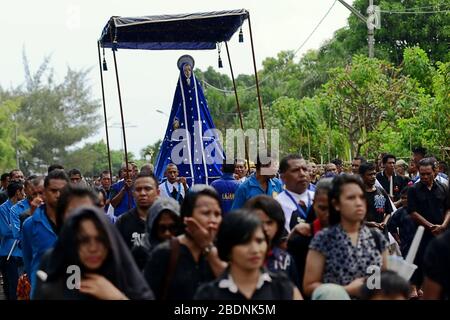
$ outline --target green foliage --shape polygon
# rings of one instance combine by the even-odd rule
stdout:
[[[98,142],[85,144],[83,147],[68,152],[61,161],[68,170],[75,168],[79,169],[85,176],[99,175],[103,170],[109,170],[107,147],[103,140]],[[111,160],[113,175],[117,175],[122,163],[124,163],[124,155],[123,151],[115,150],[111,150]],[[134,157],[132,153],[128,153],[128,161],[134,161]]]

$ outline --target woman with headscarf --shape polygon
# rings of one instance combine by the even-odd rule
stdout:
[[[37,284],[34,299],[68,299],[81,300],[98,299],[103,300],[144,299],[153,299],[153,294],[136,265],[130,252],[117,230],[110,223],[100,209],[93,207],[82,207],[74,210],[64,223],[54,248],[48,251],[43,257],[40,268],[37,273]]]

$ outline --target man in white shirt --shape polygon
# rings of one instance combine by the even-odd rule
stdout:
[[[165,176],[167,180],[159,185],[160,197],[164,197],[173,198],[181,204],[185,196],[188,186],[185,177],[179,177],[179,173],[178,169],[176,165],[171,163],[166,166]]]
[[[281,160],[279,169],[281,178],[285,185],[285,190],[278,195],[276,199],[281,205],[285,215],[285,228],[288,233],[299,223],[306,220],[309,210],[313,203],[314,192],[307,189],[310,182],[310,177],[307,164],[305,160],[301,156],[292,154],[285,157]]]

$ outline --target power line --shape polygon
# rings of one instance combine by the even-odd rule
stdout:
[[[336,4],[337,0],[335,0],[331,6],[326,13],[319,22],[310,34],[300,46],[294,52],[294,56],[296,55],[298,51],[302,49],[303,47],[318,28],[328,15],[331,11],[335,4]]]
[[[308,36],[303,42],[294,52],[294,58],[300,49],[301,50],[303,47],[309,40],[329,14],[336,3],[338,1],[336,0],[333,3],[319,22]],[[229,90],[218,88],[211,84],[210,84],[204,80],[202,80],[206,85],[216,90],[217,91],[225,93],[234,93],[234,91],[233,90]],[[240,88],[240,91],[244,91],[256,88],[256,84],[251,86],[243,88]],[[266,81],[271,75],[268,75],[258,82],[260,84]]]
[[[450,10],[446,10],[428,11],[394,11],[384,10],[380,10],[380,12],[392,14],[426,14],[443,13],[449,13],[450,11]]]

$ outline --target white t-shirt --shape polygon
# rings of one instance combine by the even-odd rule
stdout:
[[[279,194],[275,199],[279,202],[283,210],[285,217],[285,227],[288,232],[291,231],[289,226],[292,215],[293,212],[297,210],[297,206],[293,202],[291,198],[285,192],[289,192],[298,204],[300,200],[304,202],[307,207],[311,206],[313,202],[315,192],[308,190],[301,194],[298,194],[288,190],[285,190]]]

